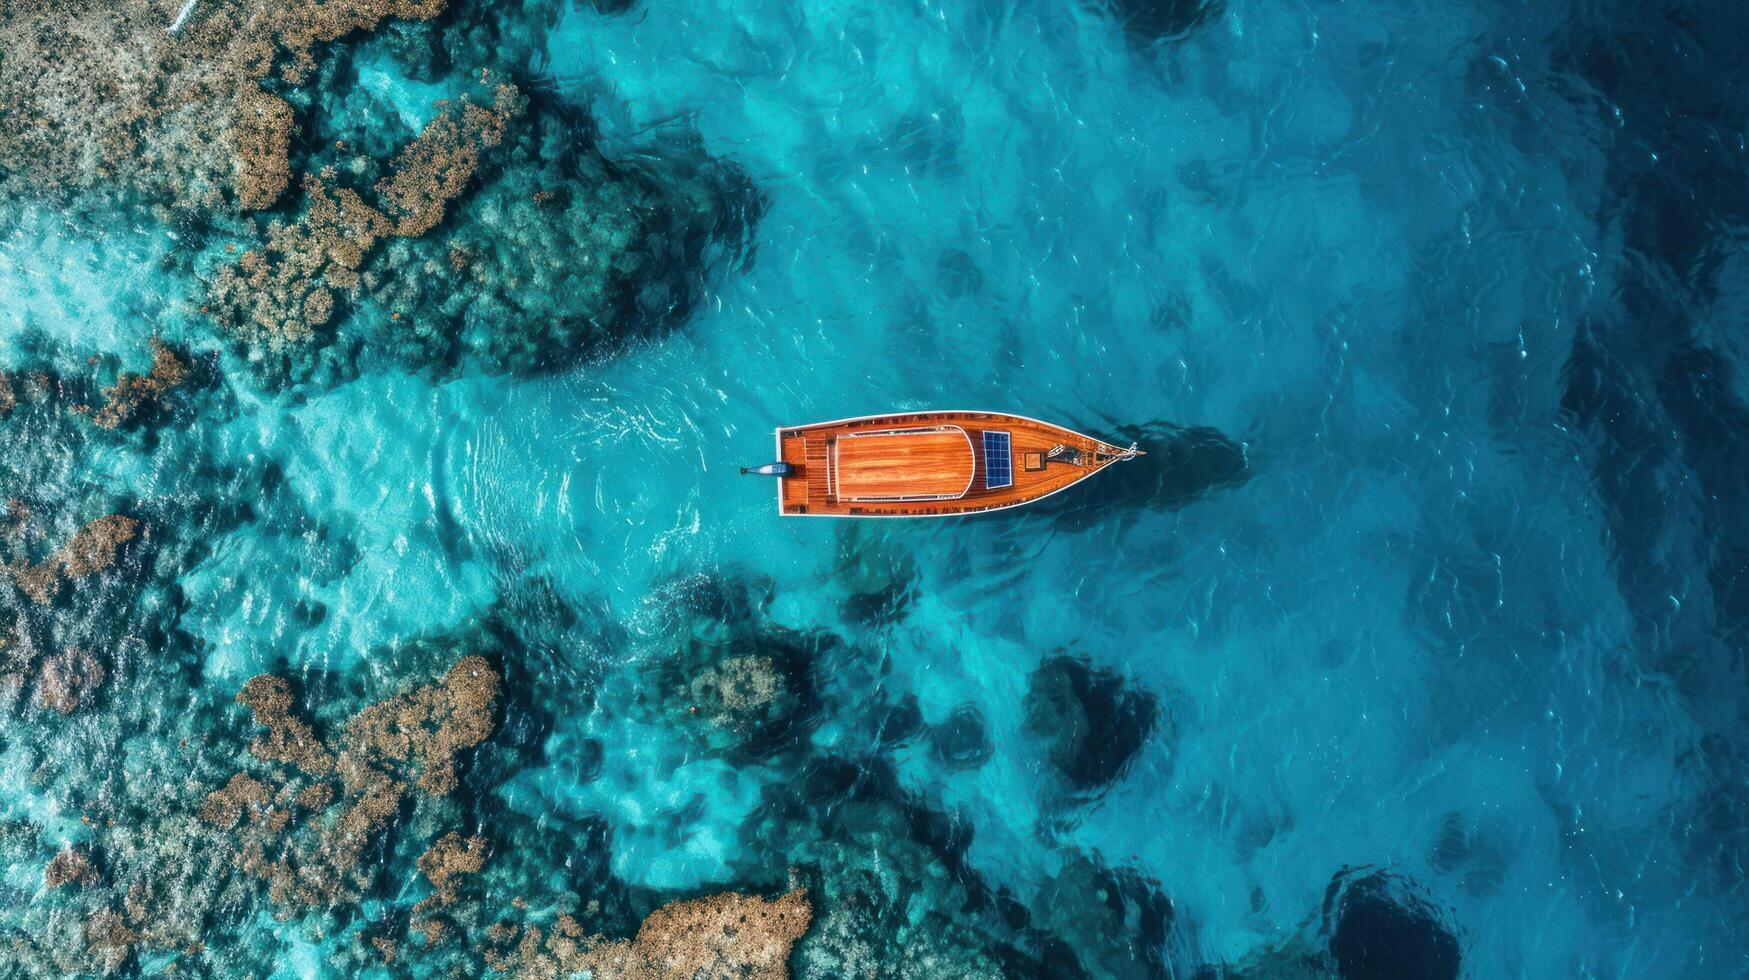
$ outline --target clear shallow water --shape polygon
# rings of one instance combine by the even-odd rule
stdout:
[[[275,390],[193,308],[184,251],[221,262],[222,239],[172,240],[148,223],[65,218],[43,203],[9,205],[0,254],[2,352],[15,369],[49,347],[69,371],[92,352],[140,352],[155,333],[219,355],[220,390],[172,441],[217,471],[272,475],[249,515],[206,540],[179,571],[175,624],[189,703],[223,705],[251,675],[273,670],[338,690],[326,713],[433,674],[400,644],[489,613],[516,623],[500,659],[511,686],[500,731],[519,753],[469,784],[463,820],[511,812],[499,849],[596,826],[601,877],[643,902],[731,889],[768,890],[814,853],[779,800],[836,759],[892,773],[905,800],[951,824],[953,875],[1038,909],[1079,855],[1153,879],[1174,909],[1153,970],[1181,976],[1331,942],[1326,890],[1351,868],[1386,869],[1437,910],[1471,976],[1733,976],[1742,973],[1744,416],[1742,103],[1700,92],[1745,24],[1722,5],[1689,27],[1592,3],[1232,4],[1176,39],[1152,40],[1083,5],[689,3],[558,11],[509,71],[588,119],[609,160],[729,160],[759,192],[741,247],[719,240],[702,295],[678,325],[540,378],[365,364],[344,381]],[[983,520],[859,525],[774,518],[769,484],[735,475],[768,455],[772,425],[928,406],[1009,408],[1104,434],[1144,425],[1167,462],[1085,486],[1065,505]],[[683,738],[648,691],[699,575],[770,596],[761,611],[713,618],[830,637],[809,655],[816,697],[783,752],[748,752]],[[1069,653],[1154,700],[1156,721],[1114,779],[1071,792],[1027,714],[1035,670]],[[90,451],[98,482],[137,501],[199,493],[175,453],[123,443]],[[369,48],[337,81],[394,107],[409,134],[444,88]],[[66,792],[9,776],[1,812],[79,841]],[[287,976],[339,969],[346,916],[329,932],[275,922]],[[885,744],[868,727],[872,707],[912,700],[930,734]],[[972,763],[939,747],[969,705],[985,746]],[[47,724],[18,715],[5,738],[18,775]],[[1209,427],[1211,443],[1188,442],[1172,425]]]

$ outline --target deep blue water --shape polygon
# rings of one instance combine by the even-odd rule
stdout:
[[[0,676],[0,927],[19,976],[93,969],[91,916],[114,908],[140,932],[117,968],[308,976],[483,970],[474,943],[493,922],[575,912],[588,931],[626,937],[652,909],[680,897],[807,888],[815,919],[789,961],[793,975],[1728,977],[1745,975],[1749,765],[1743,662],[1749,637],[1749,71],[1749,6],[1724,2],[1545,0],[979,2],[636,0],[627,9],[454,1],[442,15],[317,47],[318,74],[294,91],[293,173],[318,172],[341,138],[385,161],[489,66],[530,98],[500,157],[490,152],[436,231],[378,252],[381,279],[290,355],[214,323],[208,284],[265,230],[225,207],[193,216],[137,188],[10,191],[0,209],[0,363],[20,403],[0,420],[0,488],[41,520],[8,539]],[[317,729],[338,733],[361,705],[433,680],[472,650],[505,678],[489,739],[460,755],[460,788],[438,800],[413,795],[370,838],[359,896],[290,910],[191,827],[206,796],[236,772],[269,772],[244,750],[259,730],[232,698],[257,673],[288,676]],[[1035,509],[944,522],[780,521],[769,484],[736,472],[769,457],[774,425],[922,408],[989,408],[1056,420],[1151,453]],[[452,912],[462,940],[426,950],[408,931],[409,908],[433,891],[414,859],[448,830],[485,837],[494,855]],[[105,512],[141,522],[117,566],[36,603],[18,572]],[[186,357],[192,379],[113,432],[66,407],[151,361],[154,336]],[[74,645],[98,656],[106,678],[68,715],[42,704],[43,659]],[[565,312],[604,262],[624,262],[637,300],[556,342]],[[772,699],[713,715],[711,685],[736,668]],[[91,884],[48,888],[43,868],[66,846],[94,856]],[[296,184],[268,215],[294,221],[308,203]],[[454,341],[401,343],[403,318]],[[655,214],[642,238],[600,216]],[[394,963],[369,954],[374,936],[394,936]],[[529,209],[558,186],[562,211]]]

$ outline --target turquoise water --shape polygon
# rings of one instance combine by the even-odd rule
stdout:
[[[452,11],[317,49],[322,74],[298,95],[294,172],[315,171],[336,135],[394,152],[490,66],[532,97],[513,162],[490,157],[434,234],[383,246],[381,297],[355,300],[288,362],[201,314],[205,285],[251,231],[236,215],[181,220],[131,194],[12,195],[0,210],[0,371],[61,379],[0,421],[0,487],[44,517],[7,555],[28,565],[101,513],[128,513],[146,529],[118,564],[40,608],[9,582],[0,801],[8,863],[0,916],[20,976],[92,969],[90,917],[150,883],[155,909],[119,968],[151,974],[174,962],[220,976],[274,962],[277,976],[476,972],[491,923],[574,911],[587,931],[627,937],[651,910],[678,897],[807,888],[815,919],[789,960],[796,976],[1439,976],[1742,976],[1748,746],[1744,714],[1749,409],[1742,15],[1733,5],[1526,2],[1228,3],[1222,7],[642,0],[625,10],[454,2]],[[191,827],[203,800],[236,771],[267,772],[244,751],[258,730],[232,698],[257,673],[291,677],[316,728],[336,734],[362,705],[441,677],[462,650],[482,653],[505,679],[490,737],[463,754],[457,792],[407,801],[371,838],[359,896],[289,911]],[[926,407],[1009,409],[1144,446],[1151,454],[1043,506],[1006,515],[911,523],[778,520],[769,483],[736,472],[770,457],[774,425]],[[449,830],[486,838],[494,854],[451,913],[462,940],[425,946],[410,934],[409,908],[433,892],[414,859]],[[178,345],[195,375],[139,423],[103,431],[64,406],[150,363],[154,336]],[[109,677],[66,716],[33,702],[44,656],[69,645],[95,650]],[[780,695],[714,714],[699,682],[750,669]],[[93,884],[49,889],[41,870],[68,844],[95,855]],[[570,270],[595,256],[626,262],[626,297]],[[531,194],[555,185],[592,217],[526,211]],[[495,281],[443,271],[452,241]],[[406,342],[401,314],[446,340]],[[513,330],[541,354],[503,354]],[[652,214],[634,230],[600,215]],[[366,945],[393,936],[392,964]]]

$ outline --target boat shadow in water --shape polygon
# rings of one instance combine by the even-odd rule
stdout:
[[[1136,443],[1145,454],[1113,466],[1082,485],[1039,501],[1030,508],[1036,514],[1049,514],[1057,531],[1082,532],[1111,520],[1114,516],[1154,510],[1177,510],[1219,491],[1237,488],[1250,480],[1251,473],[1246,446],[1209,427],[1185,427],[1163,421],[1117,428],[1114,444]]]

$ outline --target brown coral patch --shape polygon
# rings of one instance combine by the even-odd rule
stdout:
[[[371,939],[372,944],[385,964],[391,964],[395,961],[397,953],[397,945],[392,938],[384,936],[378,936]]]
[[[529,927],[509,954],[489,953],[486,961],[496,969],[522,978],[586,973],[601,980],[666,980],[677,977],[729,980],[788,980],[788,957],[795,942],[807,931],[813,910],[804,890],[796,889],[772,901],[731,892],[662,906],[646,918],[633,940],[608,941],[586,935],[571,916],[560,916],[549,932]],[[495,929],[493,935],[508,938],[513,929]]]
[[[264,761],[291,764],[312,777],[324,777],[333,771],[334,758],[307,724],[292,714],[293,700],[289,683],[282,678],[270,675],[261,675],[247,681],[235,700],[251,709],[255,723],[268,729],[267,733],[254,739],[250,746],[251,753]]]
[[[88,854],[78,848],[67,846],[57,853],[45,868],[44,883],[47,888],[54,889],[67,885],[73,885],[83,888],[93,883],[96,879],[96,873]]]
[[[447,0],[312,0],[295,1],[274,7],[268,16],[273,37],[295,60],[282,72],[287,81],[299,84],[315,66],[310,50],[318,43],[331,42],[354,32],[373,31],[385,19],[425,20],[440,14],[447,5]]]
[[[268,789],[265,785],[245,774],[240,773],[233,776],[225,787],[211,792],[203,803],[200,814],[202,820],[222,828],[234,827],[245,813],[266,807],[270,796]]]
[[[140,524],[134,519],[118,513],[101,517],[80,528],[66,543],[35,565],[15,562],[6,568],[15,585],[35,602],[45,604],[53,601],[66,581],[85,578],[113,567],[122,546],[136,538]]]
[[[254,210],[271,207],[289,186],[291,178],[289,152],[294,123],[292,107],[284,99],[263,91],[257,82],[242,82],[242,93],[237,102],[237,120],[229,134],[237,165],[234,179],[239,206],[245,209]]]
[[[334,794],[332,787],[326,783],[316,783],[303,788],[297,795],[296,802],[301,808],[312,811],[320,811],[325,809],[333,802]]]
[[[375,185],[376,206],[350,187],[330,188],[334,173],[307,174],[302,181],[308,208],[295,223],[271,223],[265,244],[242,254],[236,263],[220,270],[209,285],[206,311],[226,330],[244,340],[277,351],[309,343],[334,314],[338,296],[355,297],[361,282],[360,269],[383,238],[421,236],[442,222],[450,202],[462,193],[478,168],[480,151],[500,143],[506,126],[525,108],[521,94],[510,85],[495,88],[492,107],[440,103],[440,112],[392,161],[389,175]]]
[[[37,699],[40,706],[64,714],[70,714],[91,703],[107,677],[107,671],[102,661],[87,651],[76,648],[67,648],[61,652],[44,658],[40,666],[37,689]]]
[[[133,955],[133,948],[143,942],[146,937],[126,924],[121,915],[110,909],[100,909],[85,922],[84,931],[87,948],[101,962],[103,973],[107,975],[119,971]]]
[[[463,658],[447,672],[441,684],[424,686],[366,708],[349,722],[343,737],[339,763],[343,779],[350,786],[373,786],[385,779],[412,779],[427,795],[446,796],[456,786],[455,755],[483,741],[494,728],[493,712],[501,678],[483,657],[469,656]]]
[[[456,786],[456,756],[492,733],[500,678],[483,657],[462,657],[438,683],[418,686],[364,708],[345,725],[340,736],[325,743],[295,712],[290,683],[266,674],[249,680],[237,697],[267,731],[252,742],[250,752],[262,761],[292,765],[309,777],[339,776],[343,807],[332,819],[298,818],[328,808],[334,794],[325,781],[296,789],[286,782],[275,795],[253,778],[239,774],[226,791],[210,796],[202,815],[212,823],[236,828],[246,805],[262,807],[271,795],[276,805],[252,812],[238,855],[245,872],[269,880],[269,897],[282,907],[329,907],[354,899],[372,881],[373,871],[360,860],[379,830],[398,816],[408,793],[415,788],[432,796],[446,794]],[[440,840],[419,864],[441,894],[453,894],[453,879],[485,856],[483,840],[465,842]]]
[[[483,868],[489,851],[485,838],[474,836],[463,839],[459,833],[449,832],[433,843],[416,861],[417,867],[434,889],[434,895],[439,901],[435,904],[449,904],[456,899],[457,879],[462,876],[476,874]]]
[[[280,75],[291,83],[303,82],[315,64],[312,47],[355,32],[375,30],[385,18],[426,19],[442,11],[447,0],[287,0],[271,3],[199,4],[185,21],[177,18],[180,4],[153,0],[0,0],[0,126],[0,186],[34,192],[126,186],[144,189],[202,209],[223,205],[223,187],[232,186],[242,207],[263,207],[275,200],[289,179],[289,107],[258,85],[282,53],[288,60]]]
[[[113,385],[103,390],[105,402],[92,416],[93,423],[102,428],[116,428],[133,418],[144,407],[157,401],[186,380],[190,366],[169,346],[153,338],[151,345],[154,365],[146,375],[122,372]]]
[[[64,575],[72,579],[80,579],[106,570],[114,565],[121,547],[135,538],[139,523],[132,518],[117,513],[98,518],[83,527],[57,552]]]
[[[456,901],[460,878],[479,873],[489,856],[489,846],[484,838],[475,836],[464,839],[458,833],[450,832],[431,844],[416,862],[418,868],[433,888],[433,894],[415,904],[411,927],[422,932],[428,946],[440,941],[448,934],[448,926],[434,917],[438,911]]]

